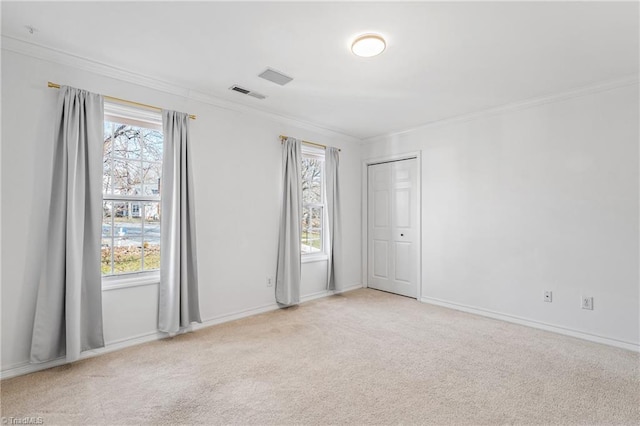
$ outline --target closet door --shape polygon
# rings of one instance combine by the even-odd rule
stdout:
[[[368,166],[368,286],[377,289],[415,298],[417,294],[417,258],[419,238],[417,195],[417,159],[408,159]]]

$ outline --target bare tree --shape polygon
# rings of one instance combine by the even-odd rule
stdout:
[[[303,200],[302,219],[303,240],[310,238],[310,234],[314,234],[311,229],[317,229],[321,227],[322,215],[322,208],[319,206],[322,202],[322,162],[316,159],[310,158],[304,158],[301,167]]]
[[[158,195],[160,190],[160,180],[162,165],[162,133],[156,130],[139,127],[121,123],[105,122],[103,152],[103,193],[108,194],[133,195]],[[127,210],[120,213],[131,217],[133,209],[120,206],[120,209]],[[120,203],[125,207],[131,203]]]

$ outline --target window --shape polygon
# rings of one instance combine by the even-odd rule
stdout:
[[[302,165],[301,169],[302,183],[302,198],[303,202],[302,217],[301,248],[302,255],[317,254],[324,253],[324,213],[325,209],[324,202],[324,151],[310,148],[304,147],[302,151]]]
[[[103,276],[158,270],[160,266],[160,189],[162,166],[163,138],[160,115],[143,111],[132,110],[115,105],[105,104],[103,159],[103,205],[101,267]]]

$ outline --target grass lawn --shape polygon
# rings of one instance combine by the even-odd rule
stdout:
[[[303,231],[302,234],[302,243],[306,245],[317,249],[321,249],[321,244],[320,233],[310,233]]]
[[[113,273],[137,272],[143,270],[141,265],[142,251],[140,247],[131,246],[129,247],[114,247],[113,257],[114,263]],[[144,270],[152,270],[160,268],[160,247],[157,245],[151,245],[145,244],[144,253]],[[111,274],[111,249],[108,247],[103,247],[101,257],[101,269],[103,274]]]

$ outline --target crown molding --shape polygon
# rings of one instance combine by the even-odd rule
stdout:
[[[279,122],[285,124],[303,128],[307,130],[313,131],[326,136],[346,138],[351,142],[357,143],[361,143],[362,139],[352,135],[341,129],[330,128],[308,121],[298,118],[276,113],[263,109],[229,101],[201,92],[193,90],[189,94],[188,98],[192,100],[204,103],[220,108],[238,112],[251,113],[263,116]]]
[[[104,76],[136,84],[166,93],[184,97],[188,97],[188,90],[172,84],[151,77],[133,73],[110,65],[88,59],[53,48],[3,35],[2,38],[2,49],[27,56],[79,69]]]
[[[639,76],[635,74],[618,79],[590,85],[550,95],[515,102],[466,114],[433,121],[409,128],[364,138],[359,138],[349,134],[344,130],[325,127],[305,120],[226,100],[201,92],[180,86],[149,76],[140,74],[82,57],[57,49],[7,36],[2,34],[2,49],[16,53],[63,65],[170,94],[223,109],[238,112],[259,115],[287,125],[295,126],[327,136],[345,138],[354,143],[369,143],[386,138],[393,137],[428,128],[455,124],[561,101],[626,86],[639,84]]]
[[[339,129],[334,129],[320,125],[298,118],[272,112],[262,109],[226,100],[149,76],[136,73],[100,62],[82,57],[54,48],[8,36],[2,34],[2,50],[8,51],[78,69],[92,73],[148,88],[227,110],[244,113],[253,114],[268,118],[286,125],[298,127],[327,136],[345,138],[351,142],[360,143],[362,140]]]
[[[532,98],[482,110],[470,113],[434,121],[419,125],[411,128],[385,133],[379,135],[368,137],[362,139],[362,143],[370,143],[424,129],[461,123],[502,114],[526,109],[550,103],[560,102],[571,99],[627,86],[638,85],[640,81],[638,74],[634,74],[621,78],[597,83],[550,95]]]

